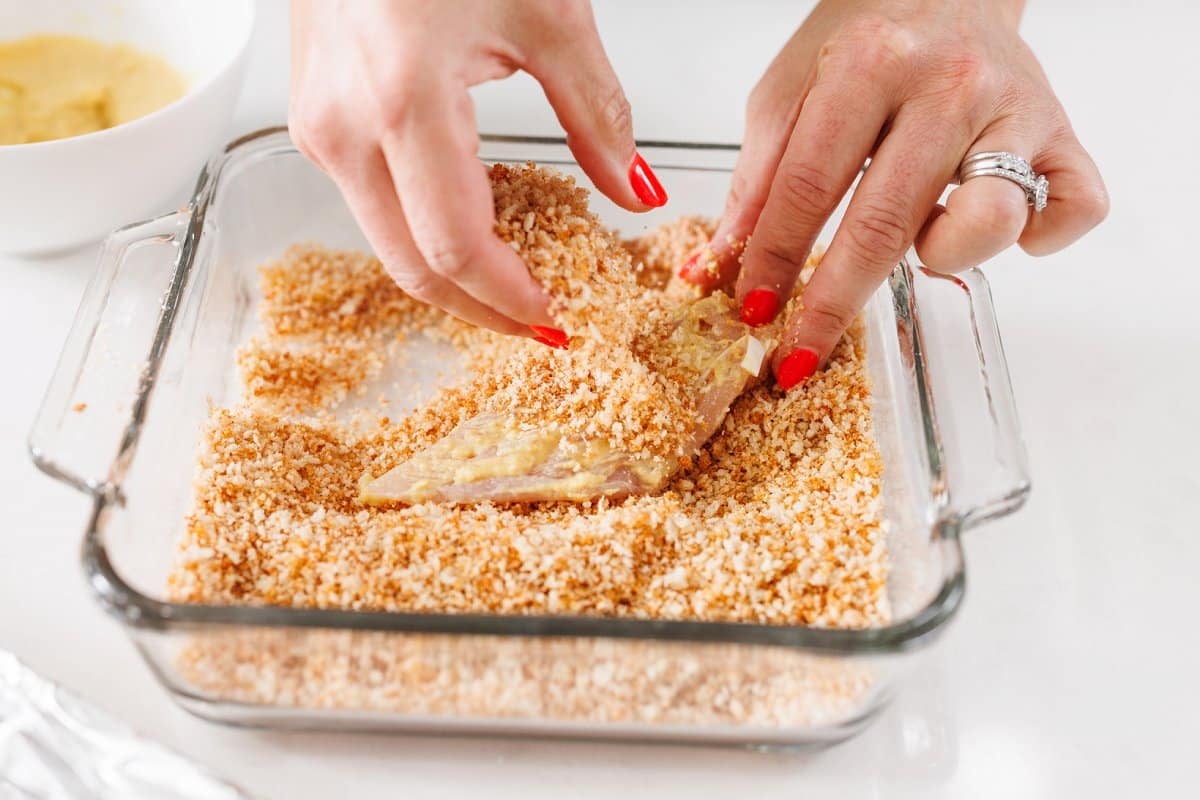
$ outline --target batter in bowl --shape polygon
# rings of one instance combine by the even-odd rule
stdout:
[[[102,130],[142,117],[182,97],[187,87],[183,79],[165,60],[124,45],[109,45],[85,37],[58,35],[38,35],[0,44],[0,145],[27,144],[71,137]]]

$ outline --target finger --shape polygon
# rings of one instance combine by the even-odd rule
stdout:
[[[1061,138],[1033,160],[1034,170],[1046,174],[1049,184],[1048,205],[1040,212],[1033,213],[1019,240],[1021,247],[1032,255],[1039,256],[1053,253],[1072,243],[1101,222],[1108,214],[1110,202],[1103,180],[1093,160],[1072,134]]]
[[[980,175],[951,190],[944,207],[937,207],[918,234],[914,244],[923,264],[936,271],[953,272],[975,266],[1003,251],[1017,241],[1029,220],[1029,210],[1024,189],[1007,179]],[[1033,152],[1028,139],[1013,131],[1001,130],[984,134],[971,146],[968,154],[992,151],[1005,151],[1019,154]]]
[[[874,71],[858,66],[833,73],[828,80],[819,78],[804,103],[744,255],[735,293],[746,321],[753,324],[767,323],[790,297],[797,278],[823,226],[857,176],[895,106],[894,83],[874,77]]]
[[[330,26],[337,23],[334,19],[330,19],[327,5],[307,0],[296,0],[290,18],[290,59],[288,105],[288,133],[293,143],[302,154],[324,172],[329,173],[310,141],[310,131],[321,130],[320,126],[323,122],[319,107],[306,88],[310,81],[311,66],[313,62],[314,37],[320,32],[329,35]]]
[[[548,299],[541,286],[533,279],[523,261],[494,234],[494,201],[485,170],[476,155],[478,140],[469,96],[464,88],[425,84],[409,88],[409,95],[403,98],[404,108],[382,110],[386,123],[381,139],[383,153],[414,242],[429,269],[455,284],[486,306],[527,325],[553,326]]]
[[[567,143],[580,166],[602,193],[626,210],[641,211],[665,205],[668,198],[659,179],[637,151],[633,133],[631,107],[600,41],[589,6],[582,4],[580,13],[587,15],[568,28],[551,27],[562,34],[529,49],[524,68],[539,81],[566,134]]]
[[[406,293],[423,302],[442,308],[461,320],[506,334],[529,336],[531,332],[528,326],[514,320],[483,304],[448,280],[432,272],[425,263],[410,235],[382,152],[376,147],[366,145],[359,151],[363,155],[353,163],[341,162],[334,171],[334,178],[377,255],[391,276]]]
[[[891,133],[884,139],[859,185],[826,254],[807,285],[782,338],[772,363],[779,386],[788,390],[810,376],[817,366],[825,361],[850,323],[904,254],[958,165],[958,155],[965,150],[964,129],[940,124],[926,109],[910,111],[908,106],[895,119]]]
[[[693,254],[680,268],[680,277],[707,291],[732,286],[736,277],[745,243],[758,220],[804,101],[815,77],[816,69],[803,66],[813,62],[814,43],[805,44],[797,33],[779,53],[751,94],[746,107],[746,121],[743,141],[732,176],[725,208],[711,242]]]

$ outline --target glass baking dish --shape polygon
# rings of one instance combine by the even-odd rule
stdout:
[[[970,527],[1016,510],[1030,487],[1007,370],[986,281],[976,269],[948,279],[901,262],[865,310],[875,430],[884,464],[882,491],[890,562],[888,593],[894,620],[885,627],[857,630],[753,624],[550,616],[506,616],[196,605],[168,602],[164,587],[188,505],[200,431],[210,406],[237,399],[234,352],[256,329],[257,266],[299,240],[365,249],[364,240],[332,182],[297,153],[282,128],[237,139],[207,165],[187,208],[121,229],[107,239],[30,438],[31,455],[41,470],[86,492],[95,504],[83,541],[83,567],[97,599],[124,625],[156,676],[181,705],[200,716],[228,723],[273,726],[629,738],[789,747],[836,740],[856,732],[881,706],[914,653],[934,640],[962,603],[965,581],[960,535]],[[734,146],[647,142],[640,148],[671,192],[669,208],[633,216],[594,196],[601,218],[628,236],[682,214],[720,214],[737,150]],[[562,140],[485,136],[482,160],[550,164],[582,178]]]

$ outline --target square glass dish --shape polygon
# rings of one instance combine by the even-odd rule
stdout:
[[[947,278],[901,263],[864,311],[875,434],[884,467],[882,483],[892,620],[886,627],[856,630],[781,625],[563,616],[511,616],[198,605],[169,602],[164,591],[191,496],[198,442],[211,405],[236,401],[235,350],[257,330],[258,266],[301,240],[364,250],[367,245],[333,184],[293,148],[284,129],[270,129],[236,140],[208,164],[186,209],[124,228],[110,236],[81,305],[30,439],[31,456],[42,470],[88,493],[95,507],[83,539],[83,568],[99,602],[121,621],[163,685],[187,710],[216,721],[253,725],[656,739],[788,747],[836,740],[857,731],[881,706],[912,653],[929,644],[955,614],[966,586],[960,537],[966,529],[1018,508],[1030,488],[1008,375],[986,282],[978,270]],[[640,148],[671,192],[669,208],[632,216],[593,194],[593,205],[606,223],[628,236],[683,214],[720,214],[737,147],[648,142]],[[586,182],[560,140],[485,136],[480,155],[485,162],[534,162],[556,166]]]

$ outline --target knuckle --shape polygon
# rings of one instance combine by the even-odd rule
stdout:
[[[341,114],[334,104],[325,102],[308,104],[297,107],[289,117],[289,130],[296,145],[305,155],[314,156],[329,164],[338,164],[343,160],[346,153],[345,138],[341,133]]]
[[[962,215],[961,225],[964,230],[990,241],[1012,240],[1022,231],[1028,221],[1029,211],[1024,196],[1016,187],[1007,186],[996,190],[1002,194],[973,198],[955,212]]]
[[[972,108],[985,107],[996,103],[1007,91],[1007,82],[1002,71],[994,65],[974,58],[969,70],[963,77],[965,99]]]
[[[375,95],[377,107],[378,123],[383,131],[392,132],[403,130],[408,124],[412,118],[412,111],[415,105],[414,92],[410,83],[397,80],[375,90]]]
[[[860,208],[846,228],[846,234],[857,262],[865,267],[881,264],[899,258],[907,247],[910,239],[907,215],[893,205],[873,200],[866,200],[860,204]]]
[[[998,203],[982,212],[974,214],[971,221],[976,230],[980,230],[991,238],[1012,238],[1019,234],[1027,223],[1029,214],[1028,207],[1023,199],[1015,202]]]
[[[997,87],[993,97],[991,110],[994,116],[1019,116],[1023,108],[1029,106],[1029,96],[1027,88],[1009,74],[996,73]],[[1058,117],[1060,112],[1056,109],[1053,116]]]
[[[437,286],[439,282],[435,275],[423,270],[416,270],[409,267],[402,268],[392,267],[387,270],[395,282],[405,294],[421,302],[428,304],[435,304],[438,297]]]
[[[771,272],[789,275],[796,275],[802,267],[807,257],[807,253],[800,252],[795,248],[781,242],[768,240],[763,242],[760,251],[772,268]]]
[[[443,240],[424,249],[422,253],[428,266],[434,273],[455,282],[470,271],[475,264],[475,247],[465,242],[449,240]]]
[[[845,32],[845,43],[853,56],[854,63],[873,75],[881,71],[906,65],[920,53],[919,37],[908,28],[880,14],[864,14],[849,24]]]
[[[755,220],[761,213],[764,201],[762,189],[754,185],[748,177],[742,171],[735,171],[731,177],[730,186],[726,200],[724,215],[731,220],[736,219]]]
[[[582,3],[575,0],[554,0],[543,7],[543,12],[547,15],[546,20],[569,41],[577,41],[579,36],[588,35],[595,36],[595,28],[590,7],[587,3]]]
[[[942,68],[942,78],[946,87],[949,101],[955,109],[969,114],[977,111],[994,107],[1005,91],[1005,82],[1000,70],[974,52],[962,52],[945,59]]]
[[[1051,118],[1043,149],[1047,152],[1051,152],[1077,155],[1083,151],[1086,160],[1086,154],[1078,140],[1071,126],[1064,115],[1056,113]],[[1031,129],[1036,129],[1037,121],[1032,115],[1023,115],[1020,120],[1024,126]]]
[[[768,74],[762,78],[749,95],[745,105],[745,114],[747,126],[747,134],[756,133],[760,136],[779,137],[786,141],[800,113],[805,97],[803,93],[798,94],[790,84],[784,84],[775,76]],[[793,76],[787,75],[789,82]]]
[[[1088,224],[1089,229],[1098,225],[1106,219],[1110,211],[1111,204],[1108,192],[1102,181],[1098,178],[1085,188],[1079,199],[1078,205],[1081,216]]]
[[[810,332],[815,332],[819,337],[836,340],[838,336],[850,326],[857,314],[857,310],[846,304],[829,300],[803,307],[801,318],[804,325]]]
[[[403,52],[399,53],[384,63],[372,64],[366,72],[367,88],[374,102],[377,121],[384,131],[395,131],[401,129],[412,119],[412,112],[420,103],[420,95],[430,78],[430,71],[427,65],[423,68],[415,51],[410,48],[403,48]]]
[[[769,82],[770,75],[767,75],[760,79],[747,97],[745,109],[747,120],[755,120],[772,115],[778,105],[776,101],[778,93],[774,91],[773,83]]]
[[[632,113],[631,106],[622,88],[618,85],[595,98],[595,111],[607,130],[615,134],[632,136]]]
[[[923,100],[936,111],[937,116],[953,127],[961,129],[960,134],[973,137],[1004,104],[1011,102],[1009,82],[1004,72],[977,53],[966,48],[958,48],[954,51],[942,54],[928,69],[922,84],[914,96]]]
[[[869,12],[857,15],[847,23],[843,30],[844,39],[864,47],[870,47],[885,40],[893,31],[896,26],[894,22],[883,15],[878,13]]]
[[[822,220],[836,206],[838,199],[838,182],[830,173],[818,167],[798,161],[782,163],[776,178],[782,190],[781,199],[790,215],[804,221]]]
[[[859,68],[869,74],[877,74],[889,67],[890,53],[884,43],[875,39],[865,38],[855,41],[856,61]]]
[[[311,160],[315,160],[315,153],[313,149],[310,145],[307,133],[302,124],[299,115],[294,109],[290,109],[287,122],[289,136],[296,148],[305,156]]]
[[[748,193],[749,188],[747,178],[736,170],[731,176],[729,189],[727,194],[726,207],[726,213],[732,212],[744,206]]]

